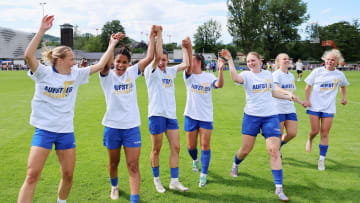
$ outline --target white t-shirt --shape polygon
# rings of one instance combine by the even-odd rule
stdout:
[[[292,93],[296,90],[295,81],[294,75],[290,72],[285,73],[279,69],[272,73],[273,79],[273,83],[279,85],[279,87]],[[274,98],[274,104],[276,111],[277,114],[283,114],[296,113],[296,109],[293,101],[285,100],[287,99],[282,99]]]
[[[301,70],[302,71],[303,70],[303,66],[302,62],[296,62],[296,70]]]
[[[213,110],[212,97],[211,88],[216,88],[214,83],[218,80],[215,75],[211,73],[202,72],[201,74],[191,74],[190,76],[186,76],[186,70],[183,75],[187,91],[187,97],[185,110],[184,115],[189,117],[193,119],[208,122],[213,122]]]
[[[245,113],[252,116],[265,117],[277,114],[276,113],[273,103],[272,92],[273,88],[273,84],[271,72],[266,70],[261,70],[261,73],[254,73],[250,71],[244,71],[240,73],[240,75],[244,81],[243,85],[245,90],[246,96],[246,102],[244,110]]]
[[[317,112],[332,113],[332,114],[336,113],[336,96],[338,91],[338,87],[343,87],[349,85],[349,83],[346,78],[343,72],[336,69],[332,71],[327,70],[324,66],[313,70],[310,74],[305,80],[308,85],[312,86],[312,91],[310,96],[310,100],[311,106],[306,109]]]
[[[145,69],[144,74],[148,91],[148,96],[149,100],[148,107],[148,117],[155,116],[161,116],[170,119],[176,119],[176,107],[175,94],[174,79],[176,77],[178,66],[166,67],[164,72],[157,67],[153,73],[152,64],[151,64]]]
[[[56,72],[56,69],[50,66],[45,66],[40,63],[37,69],[33,74],[29,69],[28,74],[35,82],[35,93],[32,102],[32,112],[30,118],[30,124],[34,127],[52,132],[61,133],[70,133],[74,131],[73,122],[75,104],[78,88],[82,84],[87,83],[90,75],[90,67],[82,68],[75,66],[71,67],[71,73],[67,75],[60,74]]]
[[[140,118],[138,105],[137,100],[136,85],[135,80],[142,74],[139,70],[138,63],[128,68],[122,76],[118,76],[112,69],[105,77],[99,74],[101,86],[103,90],[105,96],[106,104],[106,112],[102,120],[102,124],[107,127],[119,129],[127,129],[136,127],[140,125]]]

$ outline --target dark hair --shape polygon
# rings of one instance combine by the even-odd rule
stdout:
[[[128,59],[130,63],[131,61],[131,52],[130,48],[129,48],[125,46],[123,47],[121,47],[117,53],[116,52],[115,57],[119,55],[125,55]]]
[[[204,71],[206,70],[205,65],[205,61],[204,57],[200,54],[195,54],[192,56],[195,56],[196,60],[201,62],[201,70]]]
[[[163,50],[163,55],[166,55],[168,59],[168,51],[164,49]]]

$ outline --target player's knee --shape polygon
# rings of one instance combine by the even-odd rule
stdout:
[[[139,165],[137,161],[129,161],[131,162],[127,162],[127,166],[130,174],[135,174],[139,172]]]
[[[152,154],[155,156],[159,156],[161,148],[161,146],[154,146],[152,149]]]
[[[30,166],[28,166],[28,170],[25,182],[28,184],[36,184],[40,177],[41,173],[41,172],[36,170],[32,170]]]
[[[109,164],[109,168],[112,169],[117,169],[118,167],[119,161],[111,161]]]
[[[197,144],[198,143],[188,143],[188,146],[189,150],[194,150],[196,148]]]
[[[272,158],[278,158],[280,156],[279,152],[279,148],[275,147],[276,146],[272,146],[268,148],[268,153],[271,159]]]
[[[312,129],[310,133],[313,135],[317,135],[319,132],[319,128],[315,128],[313,129]]]
[[[177,153],[177,155],[180,151],[180,145],[174,145],[171,147],[171,151],[174,153]]]
[[[62,179],[67,182],[72,182],[73,180],[73,170],[64,170],[62,173]]]

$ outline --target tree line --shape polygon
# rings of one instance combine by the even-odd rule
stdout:
[[[307,4],[302,0],[227,0],[228,14],[227,28],[232,38],[232,43],[226,44],[220,42],[222,25],[214,19],[210,19],[198,27],[193,37],[194,41],[194,50],[198,53],[216,53],[223,48],[227,48],[235,58],[237,52],[242,52],[246,54],[250,51],[257,51],[267,60],[275,58],[278,53],[288,53],[295,61],[299,58],[305,60],[320,61],[321,56],[324,51],[332,47],[321,47],[321,42],[327,40],[332,40],[336,46],[343,54],[347,62],[356,62],[360,61],[360,24],[357,18],[352,22],[343,21],[324,26],[317,24],[307,24],[305,31],[307,35],[306,39],[301,39],[299,32],[299,26],[307,22],[310,17],[307,13]],[[100,35],[95,35],[88,33],[81,34],[75,25],[74,34],[74,48],[84,50],[90,52],[102,52],[106,50],[109,38],[112,33],[121,32],[126,33],[119,20],[115,20],[106,23],[102,28]],[[119,46],[128,45],[133,45],[132,49],[134,53],[141,53],[146,51],[147,47],[145,42],[138,43],[128,37],[121,41]],[[164,48],[169,51],[181,47],[174,43],[164,44]]]

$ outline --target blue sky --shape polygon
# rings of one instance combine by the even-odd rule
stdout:
[[[137,40],[147,40],[147,35],[152,24],[161,24],[164,28],[163,38],[165,42],[179,42],[187,36],[193,36],[198,26],[211,18],[215,19],[222,24],[222,35],[221,40],[225,43],[231,42],[231,37],[227,31],[226,25],[227,19],[227,8],[225,0],[136,0],[129,1],[125,0],[43,0],[39,1],[17,0],[0,0],[0,6],[1,10],[0,15],[0,26],[28,32],[37,32],[42,15],[42,8],[38,3],[43,2],[47,3],[44,8],[46,14],[55,14],[55,20],[53,28],[48,33],[56,36],[60,36],[59,25],[66,23],[70,23],[79,26],[79,30],[83,33],[88,32],[97,34],[96,28],[101,28],[104,23],[115,19],[120,20],[125,29],[128,36]],[[313,23],[317,22],[321,25],[326,25],[345,20],[352,22],[353,19],[360,19],[359,9],[360,5],[360,0],[304,0],[308,6],[308,14],[310,14],[310,18],[307,23]],[[304,24],[298,28],[303,30],[307,24]],[[305,33],[301,33],[302,37],[305,38]]]

